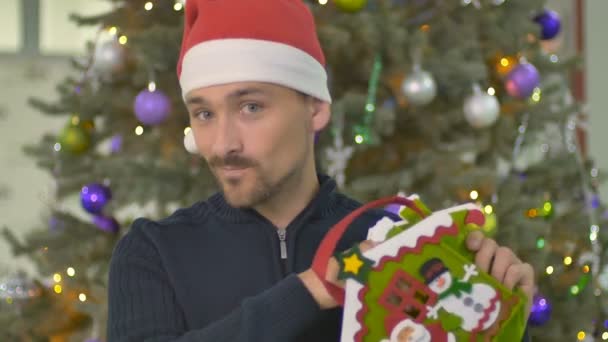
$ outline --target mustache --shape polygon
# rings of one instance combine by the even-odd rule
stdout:
[[[242,168],[253,167],[258,164],[253,160],[243,156],[234,154],[230,154],[223,157],[219,156],[213,156],[208,160],[208,164],[213,167],[229,167]]]

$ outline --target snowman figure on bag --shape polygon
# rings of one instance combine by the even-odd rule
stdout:
[[[424,263],[420,268],[420,272],[430,290],[438,295],[438,302],[433,306],[427,306],[428,312],[426,317],[437,320],[439,310],[442,309],[461,318],[461,328],[468,332],[476,332],[486,330],[494,324],[500,312],[501,303],[499,294],[492,286],[482,283],[469,283],[470,278],[478,274],[475,264],[464,265],[465,274],[462,280],[456,279],[442,261],[438,258],[433,258]]]

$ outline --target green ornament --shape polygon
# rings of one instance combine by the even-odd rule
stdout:
[[[364,8],[367,4],[367,0],[334,0],[335,5],[342,11],[350,13],[354,13],[359,11]]]
[[[89,130],[81,125],[75,125],[69,124],[64,128],[59,137],[59,141],[62,150],[74,154],[81,154],[88,150],[91,144],[91,139],[90,130]]]

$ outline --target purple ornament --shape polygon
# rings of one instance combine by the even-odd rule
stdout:
[[[111,192],[109,188],[101,184],[97,183],[92,183],[84,186],[81,190],[81,203],[84,209],[88,212],[92,214],[100,214],[104,207],[108,202],[111,198]]]
[[[530,325],[536,326],[540,326],[545,324],[551,317],[552,307],[548,300],[542,295],[536,294],[533,299],[531,311],[528,321]]]
[[[541,40],[548,40],[553,38],[559,34],[561,27],[561,21],[560,17],[558,13],[554,11],[545,9],[542,13],[538,14],[533,20],[541,26]]]
[[[119,153],[122,148],[123,139],[122,135],[118,134],[111,138],[110,145],[110,149],[112,153]]]
[[[401,207],[401,205],[399,204],[390,204],[383,208],[387,211],[393,213],[397,215],[399,215]]]
[[[101,215],[95,215],[93,218],[93,223],[100,229],[107,232],[114,233],[118,232],[118,231],[120,227],[118,223],[114,218]]]
[[[134,112],[139,121],[146,125],[157,125],[165,121],[169,115],[171,110],[171,102],[168,96],[161,91],[158,90],[152,91],[145,89],[138,94],[134,103]]]
[[[506,79],[505,87],[509,95],[521,99],[525,99],[532,95],[535,88],[539,86],[540,82],[540,76],[536,68],[531,63],[521,63],[515,67],[508,75]]]
[[[63,230],[65,226],[63,221],[54,216],[53,216],[49,219],[48,223],[50,231],[55,233],[59,232]]]
[[[599,208],[600,204],[600,199],[598,195],[593,195],[591,199],[591,205],[592,209],[596,209]]]

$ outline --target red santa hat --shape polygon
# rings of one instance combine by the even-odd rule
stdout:
[[[188,0],[186,4],[183,40],[177,71],[184,98],[191,90],[203,87],[235,82],[252,81],[273,83],[294,89],[324,101],[331,102],[331,98],[328,90],[324,56],[317,36],[313,15],[305,4],[300,0]]]

